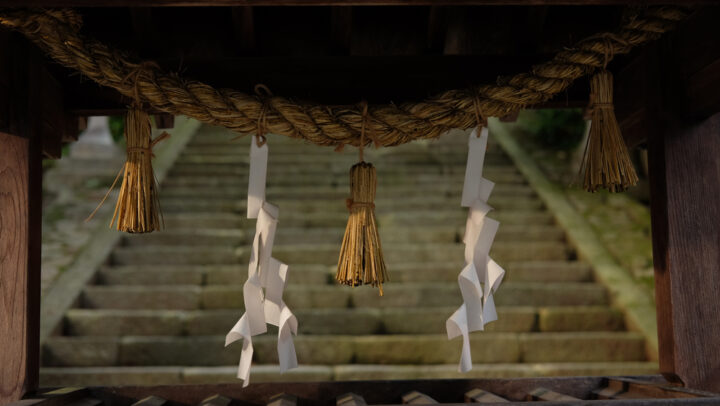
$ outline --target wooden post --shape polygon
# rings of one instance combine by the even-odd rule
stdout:
[[[61,106],[51,108],[46,99],[51,93],[44,91],[48,82],[38,75],[42,68],[39,57],[31,53],[28,43],[16,34],[0,32],[0,112],[0,404],[11,402],[36,389],[38,384],[40,349],[39,345],[42,191],[42,145],[43,133],[49,131],[48,123],[62,116],[56,112]],[[58,122],[54,128],[60,128]]]
[[[698,123],[670,119],[663,123],[661,130],[649,138],[653,249],[658,328],[660,370],[668,380],[681,382],[689,388],[720,392],[720,245],[720,121],[720,112]]]
[[[37,388],[39,364],[40,271],[41,245],[41,180],[42,172],[40,152],[31,139],[0,133],[0,405],[17,400],[25,394]]]

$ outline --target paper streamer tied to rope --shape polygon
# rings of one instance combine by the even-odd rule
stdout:
[[[252,337],[266,332],[268,323],[278,327],[278,355],[281,373],[298,366],[292,335],[297,335],[297,319],[283,301],[282,297],[289,266],[272,257],[272,251],[279,213],[279,208],[265,201],[265,190],[268,154],[267,142],[259,145],[252,139],[250,155],[250,169],[248,191],[247,216],[250,219],[257,218],[256,231],[252,247],[248,270],[248,278],[243,287],[245,312],[226,337],[225,346],[238,340],[243,339],[243,346],[237,376],[244,381],[243,386],[248,386],[253,352]]]
[[[478,127],[470,133],[468,157],[461,206],[469,208],[464,238],[465,248],[465,265],[458,278],[463,304],[451,316],[446,323],[448,339],[453,339],[462,335],[463,343],[459,371],[466,372],[472,369],[469,333],[475,331],[482,331],[487,323],[498,319],[492,294],[500,287],[505,271],[489,257],[489,251],[500,223],[486,216],[493,208],[486,203],[495,184],[481,176],[488,139],[488,127],[482,127],[478,136]]]

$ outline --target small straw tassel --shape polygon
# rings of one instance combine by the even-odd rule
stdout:
[[[594,192],[601,187],[613,192],[623,191],[637,183],[638,179],[616,119],[613,106],[613,79],[610,72],[602,70],[591,78],[591,126],[582,167],[585,171],[584,187],[587,191]]]
[[[162,225],[156,180],[154,176],[152,165],[152,147],[156,144],[169,136],[166,132],[159,136],[155,140],[151,140],[151,122],[148,114],[137,108],[131,108],[127,115],[125,125],[125,136],[127,144],[127,154],[126,161],[122,170],[123,179],[113,217],[110,226],[117,221],[117,230],[132,233],[146,233],[161,229]]]
[[[363,161],[354,165],[350,170],[351,198],[346,201],[350,214],[343,240],[340,254],[336,279],[341,283],[352,286],[363,284],[371,284],[375,287],[379,287],[380,296],[383,295],[382,284],[388,280],[374,210],[374,200],[376,191],[377,179],[376,168],[371,164]]]

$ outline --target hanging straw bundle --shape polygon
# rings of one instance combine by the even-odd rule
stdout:
[[[126,161],[103,199],[86,221],[92,218],[105,201],[121,176],[123,179],[110,227],[117,222],[117,230],[132,233],[146,233],[161,229],[163,224],[157,191],[157,182],[154,175],[151,161],[153,157],[152,148],[159,142],[170,136],[166,131],[155,139],[151,141],[151,123],[149,115],[136,107],[132,107],[127,114],[125,122],[126,154]]]
[[[584,186],[587,191],[595,192],[600,187],[605,188],[611,192],[623,191],[637,183],[638,179],[623,139],[614,113],[613,100],[613,79],[610,72],[603,70],[591,78],[591,101],[590,105],[591,115],[591,125],[583,163],[581,170],[585,170]]]
[[[336,278],[341,283],[352,286],[363,284],[370,284],[375,287],[379,287],[380,295],[383,295],[382,284],[388,279],[381,246],[374,209],[374,200],[376,191],[377,179],[376,168],[371,164],[363,161],[354,165],[350,171],[351,198],[347,200],[347,206],[350,214],[343,240]]]
[[[352,286],[363,284],[369,284],[379,288],[379,295],[383,295],[382,284],[389,279],[386,272],[374,209],[374,202],[377,184],[377,175],[375,167],[370,163],[364,162],[363,153],[368,114],[367,103],[362,101],[362,116],[361,137],[359,147],[359,162],[351,167],[350,174],[351,198],[347,199],[346,203],[350,213],[340,253],[336,278],[341,283]]]

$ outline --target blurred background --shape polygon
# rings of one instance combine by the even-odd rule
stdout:
[[[444,322],[462,302],[456,278],[463,266],[463,234],[467,210],[459,207],[467,154],[467,132],[456,131],[435,140],[420,141],[398,147],[366,151],[366,158],[378,168],[377,216],[390,279],[383,298],[371,287],[336,286],[334,275],[347,216],[348,170],[357,160],[357,150],[347,147],[342,153],[283,137],[269,135],[268,201],[281,208],[274,256],[290,265],[285,300],[298,319],[299,333],[295,340],[300,367],[282,376],[277,367],[277,330],[254,338],[255,356],[250,381],[450,378],[455,377],[516,377],[562,375],[639,375],[657,372],[657,341],[654,331],[653,280],[646,154],[642,146],[631,151],[641,182],[625,194],[585,193],[579,170],[585,147],[588,124],[579,108],[523,111],[512,124],[492,120],[483,176],[497,183],[488,203],[496,209],[489,215],[501,224],[490,254],[506,271],[505,281],[495,296],[500,320],[471,335],[474,370],[464,375],[457,372],[461,341],[447,341]],[[62,160],[46,162],[44,178],[42,362],[41,386],[235,382],[241,343],[224,348],[224,337],[243,312],[242,290],[255,223],[245,218],[250,137],[233,140],[236,134],[177,116],[170,139],[155,147],[155,164],[166,230],[148,235],[122,235],[108,228],[116,189],[89,223],[84,221],[105,195],[125,160],[122,117],[91,118],[79,141],[64,149]],[[622,271],[625,286],[602,284],[608,263]],[[627,288],[642,295],[637,308],[629,308],[614,292]],[[571,212],[551,209],[547,199],[568,203]],[[582,220],[567,227],[567,216],[578,216]],[[521,146],[522,155],[507,148],[510,142]],[[592,238],[581,241],[574,237],[590,231]],[[539,167],[539,180],[525,175]]]

